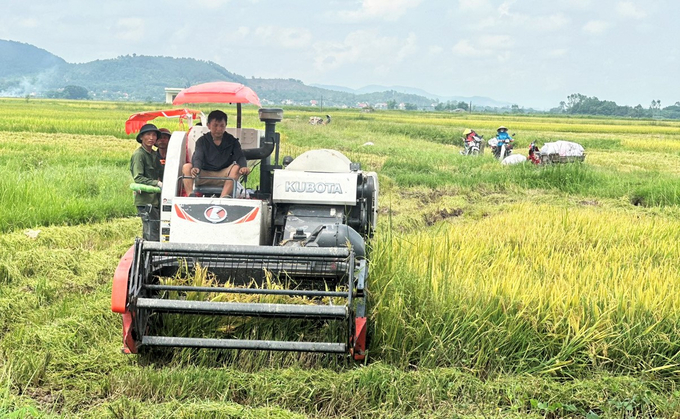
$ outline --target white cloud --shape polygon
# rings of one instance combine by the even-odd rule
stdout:
[[[473,22],[473,28],[480,29],[492,28],[498,25],[498,20],[495,18],[490,16],[485,18],[477,20],[478,21]]]
[[[455,44],[452,50],[454,54],[463,56],[474,57],[478,57],[495,55],[496,57],[507,59],[509,55],[506,50],[514,45],[514,41],[507,35],[500,35],[492,36],[488,35],[479,37],[474,44],[469,39],[464,39]]]
[[[223,30],[219,33],[213,33],[213,36],[227,43],[241,43],[245,40],[248,40],[253,34],[254,36],[257,29],[252,29],[246,26],[242,26],[235,28],[230,28],[227,30]],[[184,38],[190,38],[191,36],[196,34],[196,28],[191,25],[186,25],[180,29],[174,29],[173,34],[178,40]],[[210,31],[206,32],[201,32],[207,35]]]
[[[196,5],[197,9],[218,10],[222,9],[230,0],[195,0],[194,4]]]
[[[459,8],[464,11],[477,11],[489,9],[490,5],[488,0],[458,0],[459,4]]]
[[[410,33],[406,40],[405,44],[400,47],[396,55],[397,62],[400,62],[410,55],[411,55],[417,51],[417,38],[414,33]]]
[[[618,3],[616,9],[619,14],[624,17],[639,19],[644,18],[648,15],[645,10],[636,6],[633,1],[625,1]]]
[[[498,7],[498,11],[501,17],[512,17],[513,14],[510,11],[510,6],[515,3],[515,0],[510,0],[503,3]]]
[[[313,45],[316,52],[315,67],[321,71],[328,71],[342,66],[360,63],[364,64],[368,63],[372,65],[374,72],[383,73],[389,71],[391,65],[401,62],[417,51],[416,36],[412,32],[405,41],[395,37],[381,37],[374,31],[360,30],[349,34],[343,42],[320,42]]]
[[[582,10],[584,9],[588,9],[591,5],[592,1],[590,0],[566,0],[567,4],[573,8]]]
[[[548,52],[548,56],[553,57],[561,57],[566,55],[567,51],[567,49],[555,49]]]
[[[510,54],[508,51],[503,51],[505,52],[497,52],[495,55],[496,59],[501,63],[506,63],[510,62],[511,55]]]
[[[429,54],[434,55],[438,55],[442,53],[443,52],[443,48],[442,47],[437,45],[433,45],[433,46],[428,47],[428,50]]]
[[[587,23],[583,27],[583,31],[591,34],[596,35],[600,34],[604,32],[609,28],[610,24],[607,22],[599,20],[592,20]]]
[[[115,36],[117,39],[131,41],[137,41],[144,38],[145,34],[146,22],[143,18],[120,18],[116,24],[116,31]]]
[[[234,32],[237,36],[237,37],[242,39],[246,37],[250,34],[250,30],[248,27],[242,26],[240,28],[239,26],[235,32]]]
[[[495,10],[491,9],[485,11],[479,18],[466,21],[466,25],[473,30],[487,29],[488,28],[522,31],[528,30],[545,32],[558,30],[566,26],[570,23],[571,19],[560,12],[549,15],[531,15],[514,11],[515,0],[502,2]],[[458,0],[462,2],[474,1],[476,0]]]
[[[515,42],[507,35],[487,35],[479,38],[479,44],[482,48],[487,49],[495,50],[500,49],[505,49],[512,46]]]
[[[564,90],[564,81],[562,76],[550,74],[546,75],[542,81],[542,90],[549,92],[560,92]]]
[[[516,3],[516,0],[509,0],[504,2],[499,6],[497,10],[499,23],[500,21],[503,26],[511,25],[510,24],[517,26],[526,25],[531,19],[529,16],[524,14],[513,12],[509,9]]]
[[[566,26],[570,23],[570,19],[562,14],[560,13],[552,15],[548,16],[541,16],[535,19],[532,28],[541,31],[545,31],[558,30]]]
[[[352,11],[340,11],[339,16],[344,19],[351,21],[360,21],[378,18],[389,21],[395,21],[403,15],[410,9],[418,6],[423,0],[362,0],[362,5],[360,9]]]
[[[279,45],[288,49],[296,49],[308,47],[311,43],[312,36],[309,30],[302,28],[285,28],[274,26],[265,26],[256,28],[255,34],[261,41],[270,44]]]
[[[18,22],[19,26],[25,28],[35,28],[39,26],[39,24],[37,20],[33,18],[26,18],[28,19],[23,19]]]
[[[469,40],[465,39],[455,44],[452,50],[455,54],[463,56],[481,56],[487,54],[479,49],[475,48]]]

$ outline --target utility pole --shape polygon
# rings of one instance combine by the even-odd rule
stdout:
[[[323,111],[323,95],[321,96],[320,105],[320,110]]]

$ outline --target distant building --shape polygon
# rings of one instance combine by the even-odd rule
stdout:
[[[169,104],[172,104],[178,93],[182,90],[184,89],[180,88],[165,88],[165,96],[166,94],[165,102]]]

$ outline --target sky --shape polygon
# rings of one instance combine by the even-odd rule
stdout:
[[[541,110],[554,107],[574,92],[621,104],[649,106],[652,100],[661,100],[662,108],[680,101],[680,0],[399,0],[195,0],[191,1],[95,0],[1,0],[0,38],[32,44],[75,64],[129,54],[180,57],[214,61],[234,73],[249,77],[300,79],[306,84],[336,85],[356,89],[369,85],[415,87],[440,96],[483,96]]]

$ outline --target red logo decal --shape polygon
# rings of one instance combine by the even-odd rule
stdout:
[[[216,206],[212,206],[207,208],[204,214],[207,220],[213,223],[219,223],[227,218],[227,210],[222,207]]]

